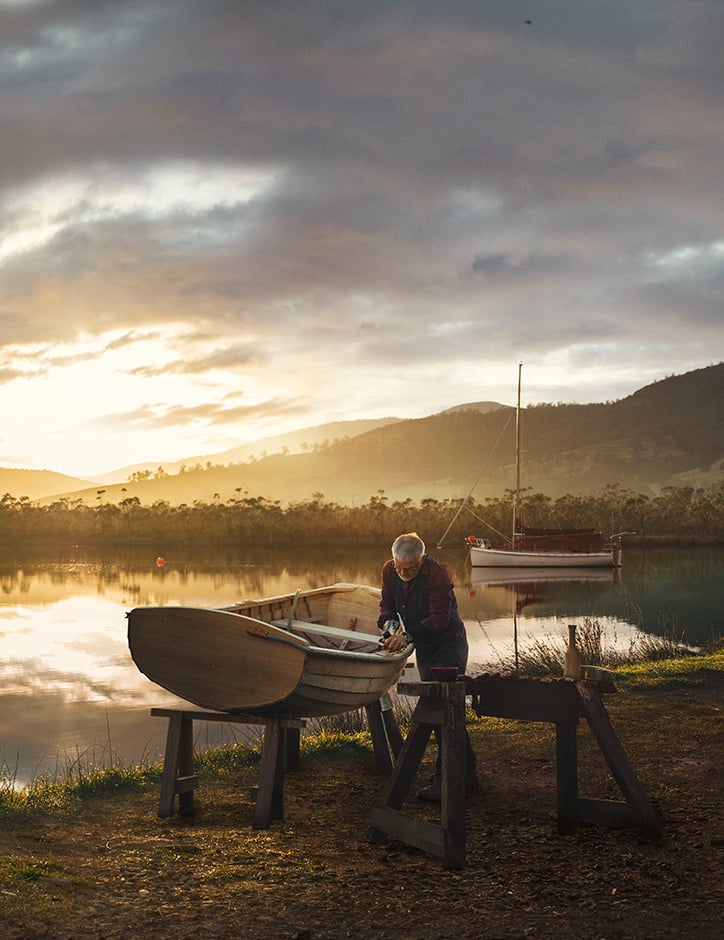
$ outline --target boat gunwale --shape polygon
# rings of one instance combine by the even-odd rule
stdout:
[[[249,598],[234,602],[219,609],[235,612],[236,608],[263,606],[273,603],[287,600],[292,601],[296,594],[299,598],[316,596],[331,595],[337,593],[350,593],[362,589],[366,590],[379,597],[381,593],[381,589],[370,585],[366,585],[349,582],[338,582],[333,584],[317,588],[302,589],[296,592],[290,592],[262,598]]]
[[[323,647],[317,645],[306,636],[301,636],[296,632],[276,622],[261,621],[244,614],[235,614],[243,619],[253,621],[267,627],[273,627],[275,632],[281,632],[298,641],[303,641],[306,645],[300,648],[308,655],[339,656],[346,659],[360,658],[366,660],[372,658],[393,663],[410,656],[414,649],[414,644],[408,643],[402,650],[391,652],[380,647],[366,651]],[[305,631],[313,635],[315,631],[325,636],[335,637],[345,641],[349,640],[373,644],[378,641],[374,634],[334,628],[312,622],[296,621],[299,631]],[[284,642],[285,638],[270,633],[265,637],[259,637],[274,642]]]

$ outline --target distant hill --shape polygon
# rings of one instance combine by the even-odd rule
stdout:
[[[92,505],[135,497],[147,505],[163,499],[171,504],[226,501],[257,496],[284,504],[321,494],[326,500],[350,504],[382,494],[389,500],[458,498],[466,494],[480,474],[473,495],[482,498],[499,495],[514,486],[514,408],[490,402],[477,402],[414,420],[382,419],[354,436],[348,432],[366,422],[341,422],[297,432],[295,447],[307,443],[306,452],[283,452],[261,455],[289,436],[268,439],[250,447],[256,457],[221,465],[221,458],[238,450],[186,462],[183,472],[155,474],[159,465],[153,465],[147,481],[107,483],[98,497],[98,480],[91,484],[45,471],[0,471],[0,491],[46,503],[62,496]],[[724,484],[724,362],[707,368],[659,380],[618,401],[595,404],[546,404],[527,407],[522,413],[523,487],[552,496],[597,492],[608,485],[651,495],[667,486]]]
[[[162,499],[170,503],[219,502],[256,496],[283,503],[309,499],[320,492],[326,500],[346,504],[363,502],[382,494],[390,500],[463,497],[480,474],[473,495],[481,499],[502,494],[514,486],[514,408],[499,405],[485,412],[474,406],[460,406],[419,420],[394,420],[350,438],[317,444],[307,453],[276,454],[246,462],[184,472],[140,482],[107,485],[101,499],[110,503],[135,496],[145,505]],[[619,401],[596,404],[546,404],[527,407],[522,413],[523,486],[550,496],[597,492],[608,485],[651,495],[670,485],[724,484],[724,364],[720,364],[658,381]],[[89,505],[97,504],[97,488],[64,493],[70,498],[81,498]]]
[[[192,456],[174,462],[155,461],[127,466],[93,479],[101,484],[125,483],[134,473],[155,472],[161,465],[167,474],[177,474],[184,468],[205,467],[209,463],[214,465],[246,462],[250,459],[280,453],[301,453],[317,445],[357,435],[402,420],[394,417],[333,422],[302,429],[236,446],[220,453]]]
[[[482,413],[487,413],[491,411],[495,411],[505,407],[499,403],[488,401],[477,402],[461,404],[444,410],[439,414],[447,414],[462,411],[476,411]]]
[[[0,468],[0,499],[5,493],[17,498],[26,497],[32,501],[72,490],[84,489],[91,485],[91,481],[69,476],[52,471],[44,470],[30,470],[11,468]]]

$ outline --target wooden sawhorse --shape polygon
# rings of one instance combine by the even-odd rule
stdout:
[[[556,724],[556,749],[558,831],[563,834],[574,833],[579,823],[637,826],[646,839],[660,839],[662,826],[613,728],[598,691],[606,685],[595,682],[560,679],[543,680],[514,677],[482,676],[447,684],[434,682],[399,683],[399,693],[420,696],[409,731],[385,790],[372,815],[367,839],[379,843],[388,835],[442,858],[446,868],[463,868],[465,861],[465,694],[472,695],[472,707],[478,715]],[[441,751],[441,817],[440,826],[408,816],[400,811],[421,761],[433,728],[440,727]],[[577,745],[576,730],[579,719],[586,719],[625,801],[585,799],[578,795]]]
[[[165,708],[151,708],[151,716],[169,719],[158,812],[160,818],[172,816],[175,795],[179,795],[179,811],[181,815],[192,815],[194,808],[194,790],[199,786],[199,777],[193,773],[193,721],[210,721],[264,726],[259,784],[256,793],[256,802],[252,825],[254,829],[267,828],[274,819],[284,819],[284,772],[298,767],[299,730],[305,726],[305,721],[301,719],[206,711]]]
[[[460,681],[452,683],[426,682],[398,684],[398,692],[421,696],[412,715],[410,728],[383,794],[373,812],[368,833],[368,842],[381,842],[388,835],[442,858],[446,868],[462,868],[465,861],[465,682]],[[439,826],[407,815],[399,811],[413,782],[431,734],[436,727],[440,729],[441,771],[441,820]]]
[[[656,840],[664,834],[661,824],[640,781],[613,727],[601,697],[601,692],[616,692],[613,683],[554,678],[542,679],[482,675],[468,681],[468,692],[472,694],[472,706],[477,715],[522,720],[554,723],[556,733],[557,811],[557,827],[560,834],[572,834],[580,823],[637,827],[645,839]],[[578,791],[577,745],[576,729],[580,719],[585,719],[624,798],[620,801],[581,798]]]

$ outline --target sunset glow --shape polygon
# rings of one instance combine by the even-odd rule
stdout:
[[[0,105],[3,113],[0,245],[0,466],[56,470],[88,479],[137,463],[177,461],[331,421],[389,416],[418,418],[470,401],[514,402],[516,362],[525,361],[525,403],[617,400],[658,379],[722,360],[722,100],[718,43],[724,12],[718,4],[609,4],[600,15],[588,4],[565,2],[534,16],[511,2],[411,4],[404,18],[393,8],[289,4],[282,27],[267,5],[179,3],[87,5],[0,1]]]

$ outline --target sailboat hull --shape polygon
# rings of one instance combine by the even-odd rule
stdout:
[[[584,552],[560,552],[556,551],[542,552],[519,550],[510,550],[491,548],[480,545],[471,545],[469,551],[471,566],[476,567],[535,568],[621,567],[621,550],[612,549],[608,551],[590,553]]]
[[[516,475],[513,505],[513,523],[511,540],[500,547],[492,547],[486,540],[470,536],[468,540],[469,546],[469,557],[472,567],[501,568],[567,568],[598,567],[613,568],[622,566],[621,537],[625,533],[607,538],[593,529],[560,529],[534,528],[526,526],[520,513],[521,427],[521,387],[522,363],[518,365],[518,388],[516,414],[516,441],[515,445]]]

